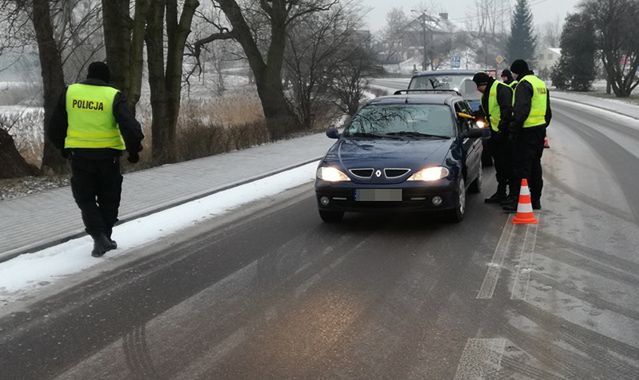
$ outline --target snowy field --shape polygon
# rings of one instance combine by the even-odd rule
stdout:
[[[136,249],[143,247],[175,233],[224,214],[256,200],[275,195],[289,189],[308,183],[314,179],[318,161],[303,166],[221,192],[142,218],[116,226],[112,235],[119,245],[117,250],[107,252],[103,258],[91,258],[92,241],[89,236],[71,240],[65,243],[36,252],[22,255],[0,264],[0,307],[11,305],[17,301],[27,299],[59,282],[68,279],[71,285],[79,281],[73,276],[106,264],[125,264],[127,260],[140,258],[127,255]]]

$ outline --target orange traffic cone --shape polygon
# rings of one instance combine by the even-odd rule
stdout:
[[[546,136],[544,140],[544,148],[548,149],[549,147],[550,149],[549,138]]]
[[[518,203],[517,212],[513,220],[513,224],[537,224],[538,222],[533,212],[530,191],[528,185],[527,179],[522,179],[522,180]]]

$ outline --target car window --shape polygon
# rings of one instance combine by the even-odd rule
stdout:
[[[466,102],[461,101],[456,103],[455,104],[455,111],[458,113],[472,114]],[[471,128],[470,120],[458,116],[458,122],[460,129],[461,133],[462,132],[466,131]]]
[[[459,91],[463,81],[467,79],[472,81],[472,75],[452,74],[454,75],[430,75],[415,77],[412,79],[409,85],[409,89],[453,89]]]
[[[349,126],[345,129],[344,136],[349,137],[366,134],[380,135],[410,133],[448,137],[454,136],[454,120],[448,106],[442,105],[408,104],[393,104],[391,105],[369,105],[360,110],[353,118]]]
[[[460,93],[464,99],[480,100],[482,96],[481,92],[477,91],[477,85],[470,79],[466,78],[461,82],[459,90]]]

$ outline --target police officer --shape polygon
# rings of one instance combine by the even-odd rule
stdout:
[[[532,208],[538,210],[542,208],[540,200],[543,186],[541,160],[544,148],[544,141],[546,134],[546,129],[552,118],[549,93],[546,84],[532,72],[524,60],[515,60],[510,69],[518,81],[513,98],[513,120],[510,125],[509,130],[513,147],[513,178],[516,192],[514,196],[519,194],[519,186],[523,178],[528,179],[531,196]],[[502,207],[508,211],[515,211],[517,207],[517,197],[513,197]]]
[[[492,78],[484,72],[479,72],[474,75],[473,80],[477,86],[477,89],[483,94],[481,103],[482,110],[491,129],[491,136],[488,142],[488,149],[494,161],[496,176],[498,184],[497,191],[490,197],[484,200],[487,203],[499,203],[507,198],[507,189],[511,182],[512,173],[511,160],[511,150],[508,138],[508,127],[512,118],[512,89],[508,86]]]
[[[120,172],[120,157],[123,151],[128,151],[128,160],[133,163],[138,162],[143,136],[140,125],[128,110],[124,96],[116,89],[109,85],[110,75],[108,66],[102,62],[94,62],[89,65],[87,79],[83,82],[70,85],[62,96],[47,127],[47,135],[52,143],[63,152],[64,156],[70,158],[72,171],[71,186],[74,198],[81,211],[83,221],[87,232],[94,240],[92,256],[99,257],[109,250],[117,248],[117,243],[111,239],[112,229],[117,221],[121,192],[122,176]]]
[[[504,69],[501,74],[501,76],[502,82],[514,89],[518,83],[514,78],[511,71],[507,69]]]

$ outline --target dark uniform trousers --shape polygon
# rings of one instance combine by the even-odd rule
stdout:
[[[493,159],[494,163],[497,181],[500,187],[509,185],[513,174],[512,171],[512,151],[511,144],[507,136],[503,133],[497,133],[493,131],[489,140],[488,141],[488,150]]]
[[[540,127],[524,128],[516,134],[513,143],[513,178],[516,182],[516,190],[518,195],[522,178],[528,179],[532,203],[540,201],[543,185],[541,160],[544,149],[544,140],[546,136],[546,126],[538,126]]]
[[[117,221],[122,182],[123,177],[120,172],[119,157],[111,158],[96,158],[72,157],[71,162],[72,173],[71,184],[73,196],[81,211],[83,221],[88,234],[94,236],[102,232],[111,237],[112,229]]]

